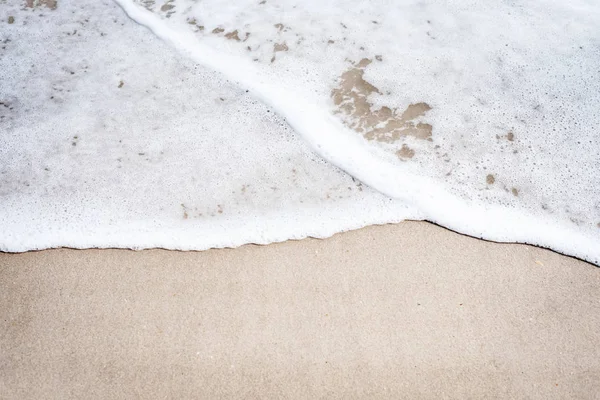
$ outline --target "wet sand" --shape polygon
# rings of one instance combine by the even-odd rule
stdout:
[[[600,267],[531,246],[491,243],[463,236],[425,222],[406,222],[402,224],[370,227],[321,240],[310,239],[276,244],[197,252],[58,249],[20,254],[0,254],[0,399],[57,398],[418,398],[595,398],[600,391]]]

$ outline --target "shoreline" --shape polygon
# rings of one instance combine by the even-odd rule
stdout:
[[[72,247],[64,246],[14,252],[6,251],[0,251],[0,255],[25,254],[56,250],[80,251],[95,250],[108,250],[142,252],[155,250],[186,253],[187,252],[196,253],[217,250],[233,250],[247,246],[256,246],[261,247],[274,245],[289,242],[301,242],[305,240],[327,240],[333,237],[350,232],[358,231],[372,227],[376,227],[408,223],[425,224],[441,229],[450,233],[471,239],[493,244],[497,245],[520,246],[528,246],[553,253],[559,256],[565,257],[589,265],[593,267],[600,268],[600,266],[582,258],[557,251],[551,248],[524,242],[510,242],[498,241],[474,236],[454,230],[450,228],[428,220],[419,220],[408,219],[398,222],[373,223],[359,228],[350,228],[323,237],[309,235],[299,238],[279,240],[267,243],[258,243],[250,242],[235,246],[213,247],[205,249],[181,249],[162,247],[147,247],[140,248],[118,247]]]

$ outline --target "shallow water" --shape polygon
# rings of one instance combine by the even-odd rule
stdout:
[[[3,113],[1,188],[2,249],[12,251],[67,245],[77,247],[159,247],[194,249],[276,241],[309,236],[325,237],[341,230],[404,219],[427,219],[467,234],[489,239],[533,243],[600,264],[600,94],[600,7],[592,2],[528,1],[515,5],[474,2],[358,2],[354,1],[298,2],[140,1],[116,0],[132,19],[151,29],[151,33],[132,22],[111,2],[33,2],[30,7],[8,6],[16,21],[4,30],[2,96],[12,109]]]
[[[112,1],[61,2],[54,11],[43,6],[32,9],[11,8],[15,20],[0,61],[0,71],[6,71],[0,82],[5,104],[0,150],[0,247],[6,251],[22,251],[62,246],[197,249],[279,241],[309,236],[326,237],[343,230],[419,216],[418,211],[379,193],[318,157],[300,137],[275,112],[217,74],[188,60],[132,21]]]

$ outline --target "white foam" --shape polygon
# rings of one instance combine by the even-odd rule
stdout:
[[[600,234],[599,175],[598,122],[599,91],[598,50],[600,7],[592,2],[527,2],[517,5],[473,1],[443,4],[404,2],[370,2],[368,6],[352,2],[309,2],[284,1],[276,3],[239,2],[226,8],[216,1],[168,3],[176,7],[169,16],[148,11],[129,0],[116,0],[134,20],[150,28],[155,34],[195,60],[250,89],[253,95],[275,108],[295,130],[303,135],[320,155],[381,192],[416,206],[431,220],[461,232],[498,241],[520,241],[544,246],[597,263],[600,259]],[[373,145],[343,126],[340,119],[333,116],[329,94],[343,70],[344,58],[355,60],[382,54],[384,61],[365,71],[365,76],[385,93],[378,103],[400,107],[423,100],[434,108],[426,118],[434,127],[433,143],[450,156],[449,162],[435,158],[434,146],[421,146],[425,155],[412,166],[389,157],[382,146]],[[250,47],[258,47],[257,55],[246,50],[246,44],[224,39],[223,35],[236,29],[241,37],[248,31]],[[269,44],[285,42],[290,50],[269,64]],[[490,189],[485,183],[488,172],[493,172],[498,183]],[[330,51],[325,42],[332,36],[339,45]],[[511,132],[517,139],[496,143]],[[553,38],[553,48],[547,48],[548,36]],[[196,27],[201,24],[206,28],[200,33]],[[210,34],[214,27],[224,30]],[[492,190],[502,185],[508,190]],[[290,28],[280,30],[276,23]],[[155,12],[163,2],[157,2]]]
[[[79,248],[100,247],[163,248],[193,250],[257,243],[263,244],[309,236],[326,237],[342,230],[422,216],[418,212],[367,187],[315,155],[278,115],[241,89],[225,81],[217,74],[190,62],[136,24],[132,23],[112,1],[61,2],[55,11],[42,7],[31,10],[14,7],[7,12],[16,19],[6,32],[7,45],[0,59],[0,100],[9,105],[3,109],[3,133],[0,137],[0,250],[19,251],[65,246]]]
[[[290,1],[270,2],[240,1],[223,6],[222,1],[147,1],[115,0],[134,19],[194,62],[179,61],[167,48],[120,20],[108,4],[85,4],[76,10],[94,16],[96,35],[113,19],[119,20],[110,40],[78,39],[79,59],[103,66],[93,81],[79,81],[72,90],[79,95],[52,118],[57,109],[45,108],[40,116],[49,121],[41,125],[25,111],[19,112],[14,135],[4,138],[4,176],[10,176],[0,218],[6,228],[1,239],[2,249],[12,251],[67,245],[75,247],[158,247],[198,249],[326,235],[345,229],[408,218],[428,219],[463,233],[494,240],[533,243],[600,264],[599,156],[599,100],[598,41],[599,6],[592,2],[529,1],[516,5],[482,2],[428,2]],[[364,78],[380,90],[367,96],[374,110],[384,105],[401,111],[410,104],[425,102],[433,108],[418,120],[433,125],[431,141],[402,137],[389,143],[372,142],[347,127],[354,116],[342,117],[331,98],[331,91],[340,84],[340,76],[365,57],[374,61],[363,70]],[[349,178],[321,164],[291,157],[287,164],[279,155],[301,147],[300,141],[287,142],[288,130],[273,148],[274,135],[257,143],[256,135],[280,132],[282,120],[259,124],[255,120],[267,110],[259,104],[244,103],[235,114],[204,101],[225,84],[204,70],[201,77],[187,77],[195,62],[222,74],[256,99],[271,107],[324,158],[397,202],[365,190],[340,203],[329,203],[323,193],[348,186]],[[259,192],[240,201],[228,189],[247,184],[244,174],[259,160],[270,166],[271,182],[283,183],[285,198]],[[100,86],[122,71],[128,71],[142,82],[164,81],[158,89],[138,88],[126,99]],[[82,156],[57,147],[61,138],[68,141],[75,121],[87,126],[95,144]],[[195,209],[241,203],[240,208],[207,218],[204,211],[191,225],[180,216],[195,199]],[[313,194],[310,208],[299,197],[294,178],[282,173],[303,162],[307,171],[302,188]],[[125,176],[108,167],[117,157],[137,151],[145,154],[154,167],[130,159]],[[182,170],[218,171],[229,163],[230,176],[216,174],[194,184],[182,180]],[[50,180],[40,169],[47,155],[63,173]],[[416,150],[416,156],[406,163],[394,155],[405,144]],[[71,3],[64,0],[54,12],[68,22]],[[19,182],[39,176],[32,191],[15,190]],[[110,139],[126,140],[129,149],[102,143],[108,131]],[[182,83],[167,72],[172,68],[196,84]],[[91,56],[85,52],[97,46],[110,46],[110,51]],[[68,182],[71,172],[77,178],[69,191],[55,189]],[[30,77],[13,72],[9,76],[12,84]],[[203,135],[189,136],[198,122],[203,123]],[[38,34],[50,39],[53,27],[47,25]],[[100,110],[106,116],[101,122],[89,117]],[[238,149],[232,156],[222,156],[220,149]],[[111,157],[97,157],[98,149],[108,150]],[[275,52],[275,44],[285,44],[288,50]],[[10,52],[9,59],[18,64],[20,55]],[[120,115],[109,128],[104,124],[114,115]],[[55,81],[65,84],[73,81],[57,75]],[[24,91],[31,100],[36,96],[34,88]],[[44,57],[37,56],[35,63],[50,64]],[[224,36],[237,30],[238,41]],[[49,215],[57,216],[56,223],[48,227]],[[494,184],[485,183],[489,173],[495,176]],[[35,222],[26,225],[27,214],[35,216]],[[164,181],[167,188],[147,189]],[[18,34],[35,35],[24,26]],[[54,49],[60,60],[67,50]],[[251,138],[235,136],[246,129]],[[89,92],[101,93],[90,103]],[[153,99],[143,97],[145,89],[152,92]],[[74,209],[57,212],[65,203]],[[553,48],[547,48],[548,36],[553,38]],[[133,149],[150,142],[143,152]],[[35,52],[23,43],[21,51]],[[22,93],[16,84],[13,98]],[[248,109],[246,119],[238,116]],[[123,136],[127,130],[136,138]]]

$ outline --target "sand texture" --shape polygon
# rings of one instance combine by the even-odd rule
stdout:
[[[428,223],[408,222],[402,224],[370,227],[321,240],[310,239],[270,245],[195,252],[60,249],[19,254],[0,254],[0,399],[141,398],[484,398],[593,399],[600,393],[600,268],[532,246],[491,243],[456,234]]]

